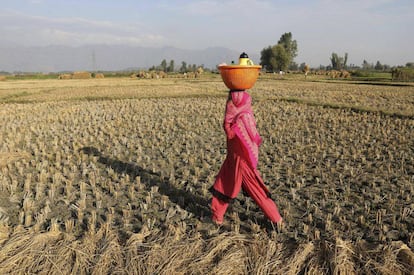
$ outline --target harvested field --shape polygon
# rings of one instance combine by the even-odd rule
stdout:
[[[259,131],[263,138],[258,168],[269,187],[286,221],[286,227],[280,232],[274,230],[251,200],[241,194],[228,210],[224,227],[217,228],[209,222],[209,189],[225,156],[225,137],[221,127],[227,91],[218,75],[202,79],[113,79],[9,81],[0,84],[0,273],[129,274],[414,274],[414,86],[363,85],[345,82],[331,83],[260,79],[251,93]]]

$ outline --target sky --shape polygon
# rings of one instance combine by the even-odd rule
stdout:
[[[298,54],[294,61],[299,64],[304,62],[314,67],[321,65],[329,65],[332,52],[342,56],[348,52],[348,64],[361,65],[364,60],[374,64],[379,60],[381,64],[394,65],[404,65],[408,62],[414,62],[414,0],[348,0],[344,1],[324,0],[198,0],[194,1],[180,0],[150,0],[146,1],[134,0],[5,0],[0,4],[0,43],[4,45],[44,46],[55,45],[80,46],[90,44],[118,44],[148,47],[175,47],[185,49],[205,49],[211,47],[221,47],[260,55],[261,49],[277,43],[282,34],[291,32],[298,45]]]

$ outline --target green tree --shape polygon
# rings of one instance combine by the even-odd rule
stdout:
[[[272,48],[272,53],[271,64],[274,70],[281,71],[286,71],[290,63],[290,58],[288,53],[282,44],[278,44]]]
[[[406,67],[413,68],[414,68],[414,62],[408,62],[407,64],[406,62]]]
[[[377,61],[376,65],[374,67],[375,70],[379,70],[380,71],[384,70],[384,66],[379,62],[381,61]]]
[[[170,72],[174,72],[174,70],[175,64],[173,63],[175,63],[174,60],[170,60],[169,67],[168,65],[167,71]]]
[[[369,70],[373,68],[373,65],[368,62],[369,61],[363,60],[362,67],[363,70]]]
[[[340,57],[337,53],[332,53],[331,58],[332,69],[337,70],[339,70],[346,69],[347,65],[346,65],[348,57],[348,55],[349,54],[345,53],[344,57]]]
[[[297,44],[296,40],[293,40],[291,31],[288,33],[284,33],[280,38],[277,44],[263,49],[261,52],[260,64],[268,71],[287,70],[297,55]]]
[[[164,71],[165,73],[167,70],[167,61],[164,59],[163,59],[160,65],[160,70]]]
[[[297,55],[297,44],[296,40],[293,40],[291,31],[287,33],[284,33],[280,38],[278,42],[278,44],[282,45],[290,59],[289,61],[292,62]]]
[[[297,71],[299,70],[299,66],[296,62],[292,61],[294,62],[291,62],[288,68],[288,70]]]
[[[272,48],[271,46],[267,46],[269,47],[263,49],[261,52],[260,64],[261,64],[266,71],[273,71],[273,67],[270,62],[270,61],[272,57]]]
[[[183,73],[187,72],[187,63],[183,61],[182,62],[181,66],[179,70],[182,74]]]

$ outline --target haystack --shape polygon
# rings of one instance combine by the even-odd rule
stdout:
[[[58,77],[58,79],[72,79],[72,75],[70,74],[60,74]]]
[[[159,77],[160,78],[166,78],[167,77],[167,73],[163,72],[165,71],[161,71],[158,73]]]
[[[72,75],[72,79],[90,79],[92,76],[90,72],[82,71],[77,71],[79,72],[74,72]]]
[[[136,77],[141,78],[145,78],[146,74],[146,72],[141,70],[142,71],[137,72],[139,73],[135,75]]]
[[[6,77],[2,75],[0,75],[0,81],[5,81],[6,79]]]
[[[327,74],[329,77],[334,78],[338,78],[340,76],[340,72],[336,70],[330,70],[332,71],[328,71]]]
[[[345,70],[341,70],[340,73],[340,77],[343,78],[350,78],[351,76],[349,72]]]
[[[95,78],[99,78],[100,79],[104,78],[104,74],[102,73],[96,73],[95,76]]]

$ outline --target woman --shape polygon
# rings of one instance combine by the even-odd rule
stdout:
[[[217,176],[214,184],[210,190],[213,195],[211,208],[212,212],[212,221],[219,225],[223,223],[224,215],[229,204],[237,195],[241,188],[256,202],[270,221],[282,225],[282,218],[279,213],[277,206],[270,197],[270,194],[261,177],[257,169],[258,157],[258,151],[262,140],[256,128],[256,123],[251,106],[251,96],[245,91],[230,91],[227,102],[223,126],[227,137],[227,156]]]

